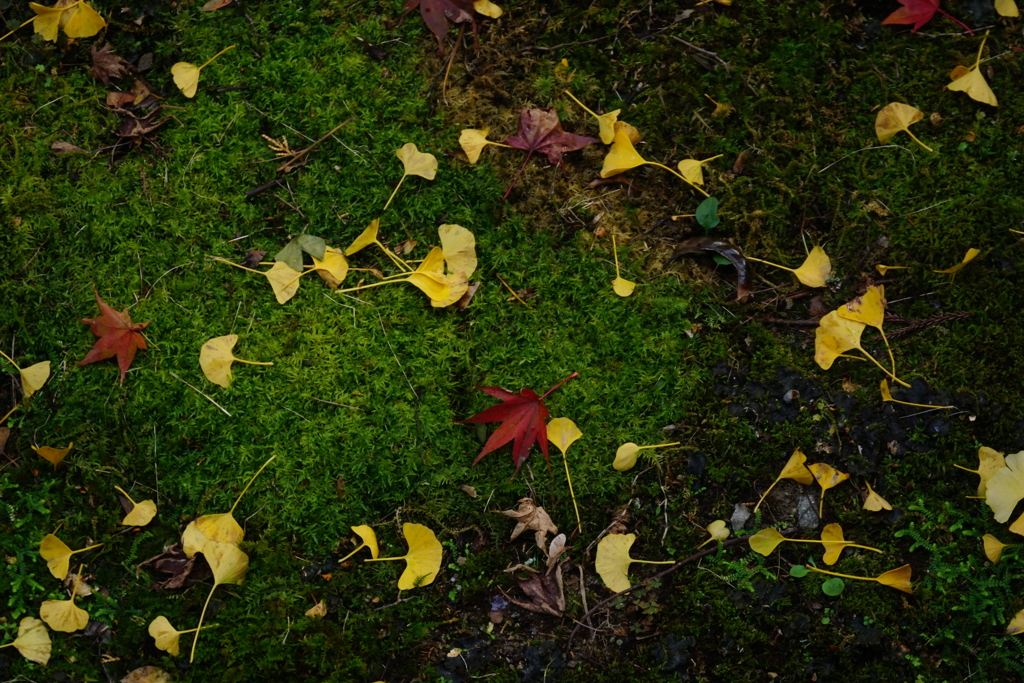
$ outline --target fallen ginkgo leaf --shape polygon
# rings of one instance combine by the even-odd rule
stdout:
[[[25,399],[29,398],[44,385],[50,375],[50,361],[44,361],[32,365],[23,369],[18,366],[11,357],[0,350],[0,356],[12,364],[19,373],[22,392]]]
[[[773,488],[783,479],[792,479],[806,485],[811,484],[814,480],[813,476],[804,464],[807,459],[798,446],[794,451],[784,466],[782,471],[770,487],[765,492],[761,497],[754,509],[755,513]]]
[[[1020,610],[1015,615],[1006,629],[1004,633],[1006,635],[1017,635],[1024,632],[1024,610]]]
[[[627,442],[618,448],[616,454],[613,464],[613,468],[619,471],[627,471],[633,468],[636,464],[639,451],[679,445],[682,442],[676,442],[645,446],[640,446],[631,442]]]
[[[703,165],[723,156],[722,154],[703,160],[689,159],[685,159],[678,162],[677,167],[679,171],[686,180],[692,184],[699,185],[704,185],[703,169]]]
[[[567,418],[561,417],[552,419],[546,427],[548,441],[556,445],[562,453],[567,477],[568,484],[576,515],[578,526],[577,528],[581,528],[582,524],[577,503],[573,489],[567,461],[567,449],[583,435],[574,422]]]
[[[229,388],[232,377],[231,372],[232,363],[237,362],[245,364],[271,366],[273,362],[259,362],[244,360],[233,356],[232,350],[238,339],[238,335],[232,334],[209,339],[201,348],[199,359],[200,366],[206,378],[211,382],[225,388]]]
[[[889,266],[880,264],[876,264],[875,268],[880,275],[885,276],[889,270],[903,269],[909,269],[905,266]]]
[[[198,628],[179,631],[174,628],[166,617],[162,616],[158,616],[150,624],[148,628],[149,635],[154,638],[155,644],[158,649],[167,652],[174,657],[180,655],[179,640],[181,635],[198,632]],[[203,628],[214,628],[216,624],[212,625],[208,625]]]
[[[569,91],[565,89],[563,92],[585,111],[592,116],[597,119],[599,127],[599,136],[602,143],[607,145],[612,144],[615,136],[615,124],[621,109],[619,109],[599,115],[588,108]]]
[[[698,546],[698,549],[709,543],[716,541],[725,541],[730,535],[730,531],[725,520],[715,520],[706,527],[707,531],[711,536]]]
[[[379,218],[372,221],[344,252],[346,256],[350,256],[371,245],[376,245],[403,271],[410,272],[414,269],[381,243],[378,238],[380,221]]]
[[[193,98],[196,94],[200,77],[200,71],[211,63],[221,55],[235,47],[235,44],[222,50],[197,68],[193,63],[183,62],[179,62],[174,64],[171,69],[171,73],[175,84],[187,98]]]
[[[54,469],[61,462],[73,448],[73,441],[65,448],[56,448],[47,446],[41,447],[37,447],[33,445],[31,447],[36,453],[54,465]]]
[[[231,543],[225,543],[211,540],[206,542],[200,551],[209,565],[214,577],[214,583],[204,605],[191,649],[189,663],[193,662],[196,645],[198,641],[198,633],[202,628],[206,610],[214,592],[219,585],[226,584],[241,584],[244,580],[249,564],[249,557],[235,545]]]
[[[443,258],[448,270],[452,274],[460,272],[468,279],[475,273],[478,263],[476,252],[476,240],[472,232],[461,226],[454,224],[442,224],[438,228]]]
[[[822,490],[819,505],[819,519],[822,515],[823,499],[826,491],[849,479],[849,474],[840,472],[836,470],[829,465],[824,463],[815,463],[808,467],[814,478],[818,483]]]
[[[339,565],[365,547],[370,549],[372,559],[379,557],[379,547],[375,533],[371,527],[367,525],[352,526],[351,529],[363,542],[347,555],[336,562]]]
[[[884,498],[874,491],[868,482],[864,482],[868,490],[868,494],[862,508],[869,511],[892,510],[891,506]]]
[[[883,378],[880,385],[880,391],[883,402],[889,402],[904,405],[929,409],[954,409],[957,407],[952,405],[942,406],[901,401],[893,398],[890,390],[889,383],[887,378]]]
[[[878,549],[853,543],[845,540],[842,528],[839,524],[832,523],[825,526],[821,533],[821,537],[825,550],[823,560],[826,565],[834,565],[839,558],[844,548],[849,547],[860,548],[880,553],[884,552]]]
[[[382,211],[386,211],[391,202],[407,176],[414,175],[430,180],[435,178],[438,165],[437,159],[432,154],[420,152],[414,143],[407,143],[396,151],[396,155],[403,164],[404,172]]]
[[[998,106],[997,99],[980,70],[981,57],[988,35],[986,31],[978,51],[975,63],[971,67],[957,66],[949,76],[954,80],[946,87],[951,91],[962,91],[975,100],[993,106]]]
[[[465,153],[470,164],[474,164],[478,161],[484,147],[488,145],[511,148],[509,145],[493,141],[487,139],[488,129],[463,129],[460,134],[459,143]]]
[[[923,143],[909,130],[909,126],[921,120],[924,116],[923,112],[916,108],[909,105],[897,102],[893,102],[878,111],[875,124],[875,130],[878,140],[883,144],[888,143],[899,131],[904,131],[918,144],[930,152],[935,151]]]
[[[836,310],[838,316],[845,319],[863,323],[878,330],[886,346],[892,366],[892,374],[895,375],[895,361],[883,328],[886,307],[887,303],[884,294],[884,286],[870,286],[864,294],[855,298]]]
[[[1012,18],[1015,18],[1020,16],[1019,10],[1015,1],[1016,0],[995,0],[994,6],[997,13],[1001,16]]]
[[[0,649],[13,646],[25,659],[46,666],[50,658],[52,646],[51,640],[44,622],[33,617],[24,617],[19,624],[18,634],[15,640],[4,645],[0,645]]]
[[[815,246],[811,250],[800,267],[794,269],[763,260],[746,256],[747,260],[761,263],[792,272],[801,283],[809,287],[819,288],[825,286],[826,282],[831,275],[832,269],[831,262],[825,251],[820,246]]]
[[[157,515],[157,508],[155,502],[151,500],[146,500],[136,503],[124,490],[117,486],[114,486],[131,504],[133,508],[122,520],[120,524],[124,526],[142,527],[147,525]]]
[[[74,583],[69,600],[46,600],[41,604],[39,612],[41,618],[52,630],[69,633],[84,629],[89,621],[89,613],[73,604],[77,593],[78,584],[81,579],[81,573],[79,572]]]
[[[192,521],[186,528],[182,536],[183,551],[187,558],[192,558],[196,552],[201,552],[207,541],[214,541],[236,545],[244,539],[244,531],[233,517],[233,512],[245,494],[260,474],[277,456],[273,455],[267,460],[252,477],[227,513],[220,513],[201,516]]]
[[[980,480],[977,491],[977,497],[985,498],[987,493],[987,484],[994,474],[1000,470],[1004,469],[1006,465],[1003,453],[988,447],[983,446],[978,449],[979,465],[978,470],[973,470],[954,464],[954,467],[980,475]]]
[[[636,287],[636,283],[622,278],[620,274],[620,269],[614,232],[612,235],[613,251],[616,272],[616,276],[612,284],[614,292],[619,296],[624,298],[630,296]]]
[[[658,561],[650,561],[633,559],[629,555],[629,551],[636,539],[636,534],[613,534],[606,535],[598,544],[595,562],[595,568],[605,585],[611,590],[616,593],[629,589],[631,585],[628,576],[629,565],[633,563],[658,564],[674,564],[676,560]]]
[[[981,249],[970,248],[966,253],[961,263],[955,265],[949,268],[941,270],[935,270],[934,273],[947,274],[952,274],[953,276],[950,281],[951,283],[954,279],[957,272],[977,257],[981,253]]]
[[[603,178],[608,178],[645,164],[659,167],[678,177],[705,196],[710,196],[703,189],[688,180],[682,175],[673,169],[659,163],[645,160],[636,150],[630,135],[629,129],[624,126],[616,125],[613,141],[610,149],[604,160],[603,166],[599,176]]]
[[[47,563],[47,567],[54,577],[62,581],[66,578],[69,571],[70,559],[72,555],[90,550],[99,547],[104,544],[96,544],[74,551],[54,534],[48,534],[41,540],[39,548],[40,555]]]
[[[398,583],[398,590],[407,590],[431,584],[434,580],[441,565],[443,549],[434,532],[426,526],[410,523],[403,523],[403,533],[410,550],[405,556],[397,557],[367,559],[363,562],[391,561],[404,560],[407,564],[406,568],[400,577]]]
[[[297,294],[302,273],[294,270],[283,261],[276,261],[269,271],[261,271],[249,268],[220,257],[213,257],[214,261],[222,262],[235,267],[266,277],[274,292],[278,304],[285,304]]]
[[[806,566],[807,570],[847,579],[874,581],[891,587],[909,594],[913,594],[913,590],[911,585],[912,567],[908,564],[886,572],[876,577],[865,577],[842,574],[821,569],[811,566]]]
[[[846,356],[845,352],[854,349],[859,350],[866,358],[874,363],[895,381],[905,386],[910,386],[895,376],[861,346],[861,337],[866,325],[861,322],[840,317],[837,311],[831,311],[820,318],[815,337],[815,361],[822,369],[829,370],[837,358],[843,357],[850,358],[859,358],[855,356]]]
[[[1004,523],[1008,520],[1017,504],[1024,496],[1024,451],[1009,455],[1005,459],[1005,466],[992,474],[988,481],[985,496],[986,502],[992,510],[996,521]]]
[[[998,564],[1004,549],[1008,547],[1013,547],[1013,545],[1001,543],[993,534],[985,534],[983,537],[983,547],[986,557],[994,564]]]

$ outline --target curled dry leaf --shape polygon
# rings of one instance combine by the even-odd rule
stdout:
[[[153,666],[143,666],[132,671],[127,675],[121,679],[120,683],[171,683],[171,677],[167,672]]]
[[[737,301],[743,301],[750,293],[750,275],[746,260],[741,250],[729,240],[704,236],[687,239],[676,246],[672,256],[664,263],[665,268],[682,255],[705,252],[714,252],[730,261],[737,271]]]
[[[541,550],[545,550],[546,544],[546,536],[548,532],[557,535],[558,531],[551,518],[543,507],[536,506],[531,498],[523,498],[518,501],[517,510],[494,511],[516,520],[517,523],[510,537],[510,541],[515,539],[528,529],[534,531],[536,544]]]
[[[112,87],[111,78],[118,78],[128,73],[129,63],[111,51],[111,45],[108,43],[98,50],[95,44],[90,49],[92,63],[91,74],[95,79],[100,80],[108,87]]]

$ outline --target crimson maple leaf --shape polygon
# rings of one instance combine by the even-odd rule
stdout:
[[[126,310],[120,313],[108,306],[100,297],[97,289],[95,293],[97,302],[101,315],[93,319],[81,319],[80,321],[89,325],[95,336],[99,337],[94,346],[85,357],[76,364],[80,366],[116,356],[121,371],[120,380],[122,385],[126,373],[131,365],[138,349],[147,349],[145,338],[140,333],[149,323],[133,323]]]
[[[538,152],[546,154],[550,164],[561,165],[563,153],[581,149],[589,144],[599,142],[596,138],[577,135],[564,131],[555,109],[535,109],[522,110],[517,135],[504,139],[507,145],[528,152],[527,157],[504,197],[508,196],[533,153]]]
[[[543,400],[568,380],[577,377],[576,371],[540,396],[530,389],[524,388],[517,394],[498,387],[476,387],[503,402],[458,423],[483,423],[498,422],[502,423],[491,435],[473,464],[477,463],[487,454],[514,440],[512,454],[517,473],[527,458],[534,443],[537,442],[550,467],[546,426],[546,420],[549,415]]]
[[[970,35],[974,35],[972,30],[964,24],[944,11],[939,6],[940,0],[898,0],[902,6],[883,20],[882,24],[913,24],[912,32],[916,32],[931,20],[936,12],[940,13],[962,26]]]

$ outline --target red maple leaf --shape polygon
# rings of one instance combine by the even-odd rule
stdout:
[[[448,20],[458,24],[470,22],[475,35],[477,30],[472,0],[407,0],[403,9],[402,20],[408,12],[419,7],[421,16],[430,31],[434,34],[438,41],[440,52],[444,53],[444,41],[448,33]]]
[[[550,164],[561,165],[563,153],[581,149],[589,144],[599,142],[596,138],[577,135],[564,131],[559,118],[554,108],[546,109],[535,109],[522,110],[517,135],[504,139],[507,145],[528,152],[527,157],[503,199],[508,196],[532,155],[535,151],[546,154]]]
[[[902,6],[883,20],[882,24],[913,24],[912,32],[916,32],[933,18],[934,14],[938,12],[962,26],[970,35],[974,35],[972,30],[964,24],[944,11],[939,6],[940,0],[898,0]]]
[[[527,458],[534,443],[537,442],[550,467],[546,426],[545,420],[550,416],[542,400],[571,378],[579,377],[575,372],[548,390],[542,397],[526,387],[517,394],[498,387],[476,387],[486,393],[501,400],[501,404],[489,408],[459,423],[483,423],[498,422],[502,423],[491,435],[473,464],[477,463],[487,454],[514,440],[512,454],[517,473]]]
[[[148,325],[150,321],[138,324],[133,323],[126,310],[122,313],[118,313],[104,302],[96,290],[96,298],[101,315],[93,319],[80,319],[84,323],[90,325],[93,333],[99,338],[86,357],[77,363],[79,366],[103,360],[116,356],[121,371],[120,380],[122,384],[126,373],[131,365],[138,349],[147,349],[146,340],[139,332]]]

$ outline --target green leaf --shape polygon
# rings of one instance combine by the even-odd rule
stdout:
[[[284,262],[291,269],[298,272],[302,272],[303,268],[302,250],[299,244],[296,240],[292,240],[285,245],[285,247],[275,254],[274,259],[278,262]]]
[[[833,597],[839,596],[845,590],[845,584],[841,578],[833,577],[825,581],[822,585],[822,592],[827,595]]]
[[[319,260],[323,260],[326,248],[326,243],[322,238],[306,234],[301,234],[295,238],[302,250]]]
[[[810,571],[803,565],[794,565],[790,570],[790,575],[794,577],[801,578],[805,577]]]
[[[708,230],[712,229],[720,223],[720,219],[717,213],[719,202],[716,197],[709,197],[702,202],[696,209],[696,219],[701,226]]]

